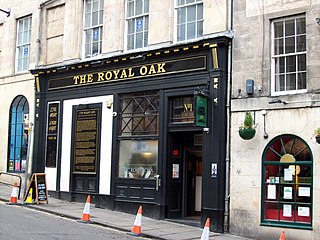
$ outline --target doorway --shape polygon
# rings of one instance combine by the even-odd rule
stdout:
[[[168,158],[168,197],[167,199],[168,203],[167,218],[187,224],[189,223],[193,225],[200,223],[202,189],[202,134],[198,132],[179,132],[175,133],[170,133],[169,138],[170,150]]]

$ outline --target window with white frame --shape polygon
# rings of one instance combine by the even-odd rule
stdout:
[[[203,0],[176,0],[176,40],[181,41],[198,38],[203,36]]]
[[[307,79],[306,72],[306,60],[307,56],[306,43],[306,21],[305,16],[296,16],[293,17],[276,20],[272,22],[272,91],[273,95],[279,95],[283,94],[305,92]]]
[[[149,18],[149,0],[127,0],[127,15],[126,19],[127,23],[127,50],[140,48],[148,46],[148,28],[149,22],[148,24]]]
[[[30,50],[31,27],[31,16],[29,16],[18,20],[17,27],[17,41],[16,62],[16,71],[19,72],[28,70],[29,66]]]
[[[102,42],[103,20],[103,12],[104,0],[85,0],[84,13],[84,57],[87,58],[93,57],[97,55],[101,54],[102,48]]]

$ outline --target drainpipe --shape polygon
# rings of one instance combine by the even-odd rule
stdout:
[[[224,232],[228,232],[229,230],[229,178],[230,170],[229,172],[230,162],[230,118],[231,110],[230,106],[231,102],[230,100],[231,90],[231,68],[232,46],[230,41],[228,48],[228,56],[227,89],[227,101],[226,110],[227,114],[226,119],[226,159],[225,158],[226,166],[225,188],[225,200],[224,221]],[[232,16],[233,0],[228,0],[228,23],[227,28],[229,32],[232,31]]]

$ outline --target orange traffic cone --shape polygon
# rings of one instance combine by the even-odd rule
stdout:
[[[210,218],[207,218],[204,228],[202,233],[201,240],[209,240],[209,236],[210,230],[209,232],[210,222]]]
[[[142,211],[142,206],[140,206],[138,210],[137,216],[136,216],[133,227],[132,228],[131,234],[137,236],[141,235],[141,227]]]
[[[13,188],[9,202],[11,204],[17,204],[18,193],[18,189],[17,184],[15,181]]]
[[[285,240],[285,232],[283,229],[282,232],[281,232],[279,240]]]
[[[90,221],[90,196],[89,194],[86,200],[86,202],[83,212],[82,217],[80,222],[87,223],[91,222]]]

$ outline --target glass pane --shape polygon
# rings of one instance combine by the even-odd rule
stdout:
[[[128,34],[131,34],[135,32],[135,20],[134,19],[130,19],[129,21],[128,19]]]
[[[193,23],[188,23],[187,26],[187,39],[190,39],[195,38],[195,25],[197,24]]]
[[[138,15],[142,14],[143,4],[143,0],[136,0],[136,8],[135,15]]]
[[[276,55],[283,54],[283,39],[281,38],[279,39],[275,39],[274,46],[274,54]]]
[[[136,36],[136,44],[135,48],[141,48],[143,45],[143,33],[141,32],[142,33],[137,33]]]
[[[298,18],[296,21],[297,34],[305,34],[306,32],[306,26],[305,19],[304,17],[302,18]]]
[[[189,6],[187,9],[187,22],[195,21],[196,19],[196,7],[195,5],[193,6]]]
[[[306,89],[306,73],[304,72],[302,73],[298,73],[298,89]]]
[[[24,27],[23,20],[19,20],[18,27],[18,32],[20,33],[24,30],[23,25]]]
[[[286,71],[287,73],[291,72],[295,72],[296,70],[296,56],[288,56],[290,57],[286,57]]]
[[[89,44],[85,44],[85,57],[91,57],[91,47],[90,46],[92,45]]]
[[[196,1],[194,0],[186,0],[186,4],[192,3]]]
[[[180,98],[175,98],[171,100],[170,107],[171,108],[170,113],[170,122],[173,123],[190,122],[194,122],[194,112],[193,107],[194,97],[178,97]]]
[[[306,71],[306,55],[304,54],[296,56],[298,57],[298,71]]]
[[[92,26],[94,26],[98,25],[99,12],[93,12],[92,15]]]
[[[204,5],[201,4],[197,5],[197,20],[203,19],[203,6]]]
[[[281,74],[283,75],[276,75],[275,78],[275,82],[276,80],[275,85],[276,85],[275,87],[276,89],[274,90],[279,91],[284,91],[285,89],[285,75]]]
[[[91,26],[91,21],[90,23],[91,18],[91,14],[86,14],[85,16],[85,20],[84,27],[86,28]]]
[[[98,0],[94,0],[93,3],[93,7],[92,11],[98,11],[99,7],[99,1]]]
[[[285,58],[283,57],[279,57],[281,58],[276,58],[275,61],[275,72],[276,74],[283,73],[284,73],[285,67]]]
[[[24,58],[23,61],[23,70],[28,70],[29,66],[29,58]]]
[[[186,8],[179,8],[177,11],[178,17],[178,21],[177,23],[178,25],[186,22]]]
[[[100,43],[96,42],[92,44],[92,54],[93,56],[99,54],[99,44]]]
[[[181,41],[185,40],[185,27],[186,25],[184,24],[179,26],[178,25],[177,34],[177,41]]]
[[[286,77],[286,84],[287,82],[286,90],[296,90],[296,74],[287,74]]]
[[[100,10],[99,13],[99,24],[103,24],[103,10]]]
[[[127,12],[128,10],[127,16],[129,17],[134,16],[134,1],[129,1],[128,4],[128,9]]]
[[[264,206],[264,219],[277,220],[279,219],[279,217],[278,204],[276,203],[265,203]]]
[[[197,22],[197,37],[199,37],[203,36],[203,21],[199,21],[201,22]]]
[[[290,36],[295,35],[295,21],[296,20],[293,19],[285,21],[285,36]]]
[[[149,13],[149,0],[144,0],[144,13]]]
[[[145,17],[144,18],[144,31],[148,31],[149,27],[148,26],[148,16],[147,16]]]
[[[304,35],[302,36],[297,36],[297,52],[306,51],[306,36]]]
[[[290,38],[285,38],[285,53],[294,53],[295,51],[295,38],[293,37],[288,37]]]
[[[92,30],[90,29],[91,30],[86,30],[85,33],[85,42],[86,44],[91,43],[92,35]]]
[[[119,168],[118,177],[140,179],[153,179],[157,173],[158,151],[158,140],[147,140],[143,141],[131,140],[124,140],[120,142],[119,155]]]
[[[18,33],[18,45],[24,44],[23,43],[23,34],[22,33]]]
[[[142,47],[147,47],[148,45],[148,32],[145,32],[144,35],[144,46]]]
[[[128,39],[127,42],[128,40],[127,47],[129,50],[134,48],[134,36],[132,35],[128,35]]]
[[[136,21],[136,32],[140,32],[143,31],[143,18],[141,17],[139,18],[137,18]]]
[[[178,6],[183,5],[185,4],[185,0],[177,0],[177,4]]]
[[[89,13],[93,10],[91,10],[92,2],[91,0],[87,0],[86,2],[85,13]]]
[[[283,23],[282,21],[280,22],[275,22],[274,25],[274,37],[276,38],[283,37]]]

